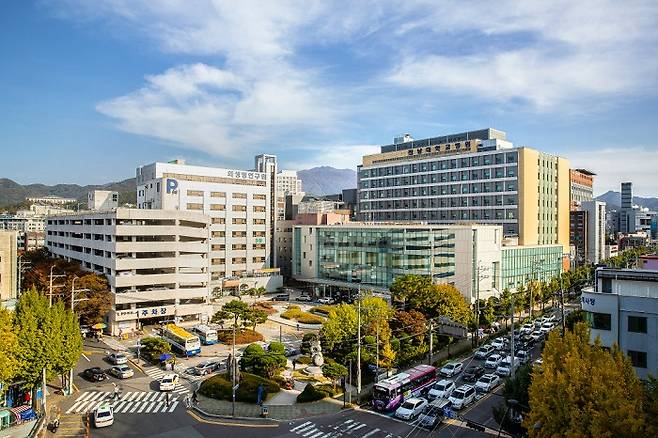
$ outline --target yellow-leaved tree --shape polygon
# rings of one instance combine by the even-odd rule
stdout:
[[[550,334],[543,353],[543,365],[533,373],[529,393],[530,412],[524,423],[531,437],[604,437],[641,436],[645,429],[642,385],[635,373],[629,360],[616,346],[609,350],[601,347],[598,342],[590,344],[590,333],[586,324],[579,323],[562,338],[555,330]]]

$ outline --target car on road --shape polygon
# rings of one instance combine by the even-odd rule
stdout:
[[[312,297],[308,294],[302,294],[295,300],[300,301],[306,302],[310,302],[312,301]]]
[[[126,354],[124,353],[110,353],[112,354],[108,355],[108,359],[112,364],[116,365],[120,365],[127,364],[128,362],[128,358]]]
[[[506,343],[505,340],[505,338],[500,337],[495,339],[491,342],[491,346],[493,346],[496,350],[500,350],[504,348]]]
[[[547,335],[554,327],[554,324],[551,322],[547,322],[543,323],[540,329],[541,332]]]
[[[331,297],[323,297],[318,300],[318,302],[321,304],[330,305],[335,303],[335,300]]]
[[[103,370],[99,367],[92,367],[92,368],[85,369],[83,373],[84,377],[91,381],[96,382],[102,381],[107,379],[107,376]]]
[[[439,374],[448,377],[452,377],[459,374],[462,370],[463,368],[463,364],[459,362],[452,362],[445,365],[440,369]]]
[[[405,420],[410,420],[415,418],[422,413],[425,407],[428,403],[427,400],[420,398],[409,398],[402,403],[395,412],[395,417]]]
[[[532,338],[531,333],[527,333],[527,334],[522,335],[519,341],[521,346],[522,346],[527,350],[533,346],[535,342],[536,341]]]
[[[520,364],[524,364],[528,362],[530,359],[530,354],[525,350],[520,350],[516,352],[515,351],[515,355],[518,360]]]
[[[476,390],[482,392],[489,392],[499,385],[502,382],[499,376],[493,373],[489,373],[482,376],[480,378],[475,384]]]
[[[498,354],[494,354],[490,356],[489,356],[485,362],[484,367],[489,369],[493,369],[495,370],[499,365],[502,359],[502,356]]]
[[[176,387],[179,382],[179,376],[173,373],[169,373],[164,375],[159,381],[159,391],[173,391]]]
[[[557,319],[555,314],[549,314],[551,315],[547,315],[543,317],[542,318],[543,322],[553,322]]]
[[[531,333],[534,329],[534,325],[530,323],[526,323],[521,327],[520,332],[522,334],[527,334]]]
[[[287,357],[294,356],[300,354],[300,353],[299,349],[297,349],[291,346],[285,345],[284,348],[284,355]]]
[[[423,410],[420,420],[420,425],[424,427],[432,429],[442,422],[444,417],[444,408],[448,408],[451,403],[447,398],[437,398],[427,404]]]
[[[93,418],[94,426],[97,428],[107,427],[112,425],[114,421],[113,408],[109,403],[104,403],[94,410],[93,414]]]
[[[204,376],[213,372],[220,369],[222,363],[218,361],[203,361],[196,365],[193,369],[193,373],[200,376]]]
[[[290,295],[288,294],[276,294],[272,299],[272,301],[289,301],[290,299]]]
[[[474,365],[466,368],[462,375],[462,379],[467,382],[476,382],[481,376],[485,374],[485,370],[482,366]]]
[[[477,349],[477,350],[474,355],[475,359],[484,360],[496,351],[496,348],[492,345],[484,345]]]
[[[456,388],[456,385],[452,380],[443,379],[433,384],[429,390],[427,394],[428,398],[432,400],[438,398],[445,398],[447,399]]]
[[[449,398],[452,408],[458,410],[463,408],[467,406],[472,403],[475,399],[476,392],[474,387],[471,385],[462,385],[452,392],[451,396]]]
[[[117,365],[110,368],[109,373],[120,379],[126,379],[131,377],[134,376],[134,371],[128,366],[124,364],[122,365]]]
[[[512,364],[512,360],[511,356],[507,356],[502,360],[500,364],[497,368],[495,372],[498,375],[502,377],[511,376],[511,367],[514,366],[516,370],[518,366],[518,359],[515,358],[513,366]]]
[[[534,341],[536,343],[540,341],[544,338],[544,333],[538,330],[535,330],[531,335],[531,337]]]

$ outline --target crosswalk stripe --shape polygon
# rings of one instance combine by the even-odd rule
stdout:
[[[133,394],[132,390],[131,392],[130,390],[129,392],[127,392],[120,397],[120,401],[128,401],[128,400]]]
[[[173,412],[179,403],[179,401],[175,401],[172,405],[168,412]]]
[[[135,398],[138,397],[139,393],[138,392],[134,392],[128,399],[127,397],[127,401],[132,401],[130,402],[134,401]]]
[[[152,412],[158,412],[158,410],[162,407],[163,403],[162,402],[158,402],[158,403]]]
[[[321,431],[320,431],[314,435],[313,435],[308,438],[318,438],[323,435],[325,435],[325,433]]]
[[[368,426],[365,424],[361,424],[356,427],[350,430],[348,428],[348,433],[352,433],[362,428]]]
[[[131,407],[133,402],[127,401],[126,401],[124,405],[120,408],[115,410],[115,413],[121,413],[126,411]]]
[[[142,413],[145,409],[147,407],[148,403],[140,403],[139,405],[139,409],[135,412],[139,413]]]
[[[135,402],[135,404],[132,408],[128,413],[133,413],[143,404],[139,402]]]
[[[306,428],[304,427],[312,423],[311,421],[306,421],[306,422],[291,429],[291,432],[294,432],[302,428]]]
[[[153,401],[159,398],[160,397],[160,393],[155,392],[151,394],[153,395],[149,395],[149,397],[148,401]]]
[[[77,401],[66,411],[66,415],[67,414],[74,412],[82,402],[78,401]]]
[[[304,437],[309,437],[309,436],[318,432],[318,428],[317,430],[315,427],[314,425],[310,430],[303,434],[301,435]]]
[[[95,394],[95,392],[88,392],[78,397],[76,401],[78,401],[80,402],[90,398],[94,396]]]
[[[114,411],[115,413],[120,409],[121,409],[126,402],[124,401],[120,401],[116,403],[114,407]]]
[[[144,412],[145,413],[149,413],[151,409],[155,406],[155,402],[150,402],[146,408]]]
[[[375,429],[366,434],[361,437],[363,438],[367,438],[376,433],[380,431],[380,429],[379,428],[375,428]]]

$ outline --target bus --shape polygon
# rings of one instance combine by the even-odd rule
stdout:
[[[206,325],[202,324],[196,326],[192,328],[192,331],[198,336],[200,340],[203,345],[210,345],[218,343],[218,338],[216,330]]]
[[[162,338],[172,346],[172,350],[178,352],[183,355],[188,357],[200,354],[201,350],[199,337],[192,334],[174,324],[167,324],[162,331]]]
[[[377,410],[384,411],[394,411],[406,399],[417,396],[430,387],[436,380],[436,375],[437,371],[434,366],[424,365],[418,365],[410,369],[392,376],[375,384],[373,388],[373,405]]]

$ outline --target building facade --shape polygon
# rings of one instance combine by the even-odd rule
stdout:
[[[302,182],[298,177],[296,171],[286,170],[282,170],[277,173],[276,178],[276,220],[284,220],[286,217],[286,197],[289,195],[294,195],[303,193]]]
[[[88,191],[88,210],[109,211],[118,208],[119,204],[119,196],[118,192],[114,191],[98,190]]]
[[[271,227],[272,223],[271,185],[273,178],[269,173],[186,165],[180,161],[169,163],[155,163],[137,168],[137,200],[139,209],[158,209],[170,211],[186,211],[204,214],[211,218],[210,231],[210,262],[211,286],[216,294],[226,289],[262,286],[272,291],[281,285],[281,278],[273,268]],[[268,165],[270,171],[275,170]]]
[[[646,379],[649,374],[658,375],[658,270],[605,269],[599,268],[596,272],[594,286],[583,290],[581,297],[581,304],[591,328],[591,342],[599,338],[603,346],[610,347],[615,343],[630,358],[635,370],[640,378]]]
[[[55,196],[44,196],[42,197],[27,197],[26,200],[33,203],[51,205],[57,205],[74,204],[78,202],[76,198],[67,198]]]
[[[437,283],[454,284],[471,303],[479,296],[482,300],[499,294],[501,281],[501,261],[502,227],[489,225],[436,225],[402,224],[347,223],[338,225],[294,225],[293,230],[293,277],[297,280],[319,285],[327,285],[355,289],[360,288],[386,294],[395,277],[406,274],[429,275]]]
[[[562,245],[542,245],[534,246],[529,245],[525,246],[502,246],[502,287],[508,289],[513,292],[520,286],[525,286],[532,281],[548,281],[552,278],[558,275],[565,269]]]
[[[570,169],[570,191],[571,205],[572,209],[576,209],[580,206],[582,202],[593,201],[593,185],[595,173],[585,169]]]
[[[108,329],[115,335],[138,329],[140,324],[166,321],[185,322],[206,322],[213,311],[210,302],[210,290],[211,218],[201,212],[146,209],[119,209],[106,212],[93,211],[50,217],[47,221],[46,245],[53,256],[80,263],[82,268],[107,276],[112,296],[112,309],[107,318]]]
[[[588,252],[588,215],[587,211],[581,210],[572,210],[570,213],[570,242],[574,250],[574,257],[573,259],[577,266],[586,263]]]
[[[570,191],[569,162],[565,159],[525,147],[516,148],[507,140],[504,132],[490,129],[382,146],[379,154],[365,156],[358,170],[358,218],[363,221],[418,221],[441,224],[468,222],[502,225],[505,236],[517,236],[519,245],[562,244],[566,253],[569,248],[569,219]]]
[[[586,258],[588,262],[596,264],[605,259],[605,248],[606,226],[606,203],[599,201],[582,201],[580,208],[586,212],[588,225],[587,228],[587,247]]]
[[[0,303],[17,299],[17,232],[0,230]]]

